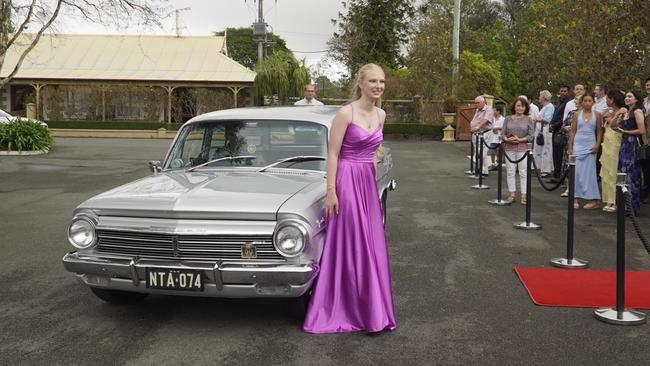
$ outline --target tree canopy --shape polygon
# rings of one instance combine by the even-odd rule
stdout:
[[[215,32],[216,35],[223,36],[227,34],[227,44],[228,56],[243,65],[252,70],[256,67],[258,59],[258,47],[251,28],[249,27],[241,28],[228,28],[223,32]],[[284,52],[290,52],[286,45],[286,41],[279,36],[272,33],[267,33],[267,38],[269,43],[265,48],[266,55],[270,56],[279,51]]]
[[[339,13],[339,18],[332,21],[338,28],[328,42],[330,56],[346,65],[352,74],[365,63],[372,62],[393,68],[404,65],[400,47],[406,44],[411,34],[411,25],[410,20],[415,14],[415,9],[411,0],[350,0],[343,2],[346,13]]]
[[[641,82],[650,76],[650,0],[462,0],[460,38],[461,58],[458,91],[460,99],[469,99],[480,93],[491,93],[506,99],[522,94],[535,94],[542,89],[554,89],[563,84],[583,83],[590,87],[597,83],[621,89],[639,87]],[[352,0],[345,4],[345,11],[335,22],[339,29],[329,41],[330,56],[346,65],[351,70],[366,62],[378,62],[387,68],[387,97],[405,99],[417,94],[430,98],[445,98],[451,89],[453,57],[452,50],[453,0],[394,1]]]

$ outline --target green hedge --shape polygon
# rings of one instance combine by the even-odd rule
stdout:
[[[173,124],[169,125],[158,122],[124,121],[110,121],[106,122],[96,121],[46,121],[50,128],[63,129],[110,129],[133,130],[156,130],[162,127],[171,130],[178,130],[182,124]],[[416,124],[402,123],[387,123],[384,127],[383,134],[397,134],[427,136],[441,139],[443,134],[442,130],[446,126]]]
[[[61,129],[108,129],[131,130],[156,130],[162,127],[171,130],[178,130],[182,124],[173,124],[169,125],[164,123],[156,122],[128,121],[104,121],[106,122],[98,121],[47,121],[47,123],[50,128]]]
[[[384,125],[383,134],[394,134],[413,135],[428,136],[436,138],[442,138],[444,126],[433,125],[413,124],[408,124],[388,123]]]

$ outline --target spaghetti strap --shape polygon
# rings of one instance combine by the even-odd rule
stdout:
[[[354,111],[353,104],[351,103],[349,104],[351,108],[351,119],[350,121],[351,123],[354,122]]]
[[[381,109],[377,108],[376,109],[376,110],[378,118],[378,122],[379,122],[378,126],[381,126],[381,118],[379,110]]]

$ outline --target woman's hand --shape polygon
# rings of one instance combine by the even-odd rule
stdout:
[[[326,216],[330,216],[334,211],[337,215],[339,212],[339,204],[337,196],[335,191],[332,189],[333,190],[328,190],[328,192],[326,198],[326,203],[325,207],[326,211]]]
[[[568,147],[570,148],[567,148],[567,155],[573,155],[573,151],[572,147]]]
[[[591,150],[590,149],[591,154],[597,154],[599,150],[599,146],[598,145],[594,145],[596,146],[593,146]]]

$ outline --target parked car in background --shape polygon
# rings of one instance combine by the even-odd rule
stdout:
[[[127,184],[90,198],[75,209],[68,230],[68,239],[74,249],[63,257],[64,267],[103,300],[116,303],[137,301],[148,294],[225,297],[274,297],[297,298],[296,304],[302,307],[306,304],[322,253],[326,224],[324,206],[326,191],[325,171],[329,127],[338,107],[280,107],[276,108],[242,108],[209,113],[191,119],[180,128],[163,162],[150,161],[153,175]],[[378,193],[386,215],[387,194],[397,186],[390,174],[393,163],[390,150],[385,148],[377,167]]]
[[[9,123],[13,122],[18,119],[22,119],[24,120],[28,118],[22,117],[12,116],[12,115],[5,111],[1,109],[0,110],[0,123]],[[29,120],[40,123],[42,126],[47,128],[48,126],[46,123],[38,120],[28,119]]]

